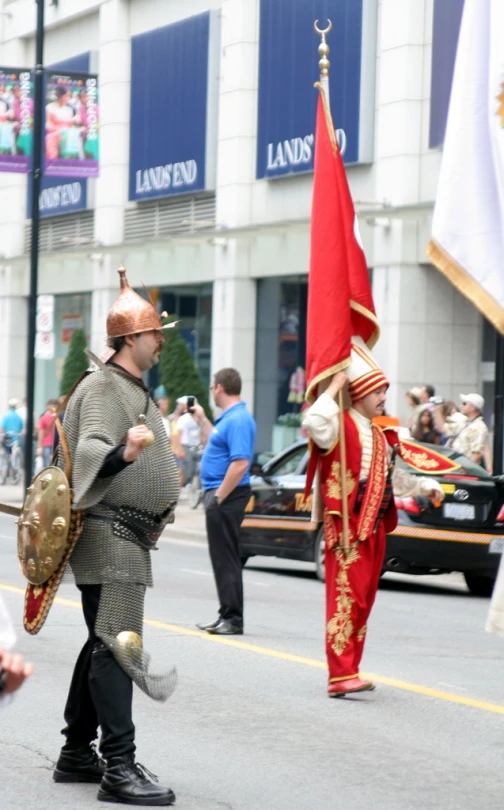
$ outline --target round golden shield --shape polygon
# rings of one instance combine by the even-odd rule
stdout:
[[[28,582],[34,585],[41,585],[46,582],[58,567],[65,553],[70,526],[71,493],[66,475],[61,469],[52,466],[44,469],[35,477],[27,491],[22,513],[19,519],[17,540],[19,561],[22,571]]]

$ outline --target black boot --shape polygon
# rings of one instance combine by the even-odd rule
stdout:
[[[76,747],[66,744],[61,750],[60,754],[53,773],[53,781],[58,782],[91,782],[100,783],[107,767],[104,760],[99,757],[93,744]]]
[[[98,800],[132,805],[149,806],[167,806],[175,803],[175,796],[171,789],[162,787],[152,782],[148,777],[157,782],[157,778],[142,766],[135,762],[132,755],[121,757],[114,757],[108,760],[107,767],[97,795]]]

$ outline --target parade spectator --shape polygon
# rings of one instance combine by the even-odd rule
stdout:
[[[417,441],[430,444],[441,445],[441,437],[439,432],[435,427],[433,414],[431,410],[425,408],[419,415],[418,423],[413,433],[413,438]]]
[[[484,457],[489,464],[489,454],[484,450],[488,445],[488,429],[483,419],[484,398],[478,393],[460,394],[461,404],[461,413],[466,418],[462,424],[459,418],[453,421],[454,414],[446,420],[443,431],[448,437],[448,443],[458,452],[462,453],[480,465],[485,465]]]
[[[159,411],[166,432],[169,438],[171,438],[171,424],[168,412],[169,410],[169,401],[168,397],[162,395],[157,397],[155,401]]]
[[[11,437],[19,437],[23,430],[23,422],[22,418],[17,411],[18,403],[17,399],[10,399],[8,402],[8,409],[2,419],[0,426],[0,432],[2,436],[5,435]]]
[[[180,445],[179,436],[177,428],[177,419],[173,419],[169,412],[170,402],[168,397],[164,395],[161,395],[156,398],[156,402],[167,434],[170,440],[172,450],[176,456],[180,451]]]
[[[440,433],[441,444],[450,446],[456,434],[455,431],[460,430],[467,420],[465,416],[459,411],[456,405],[453,401],[445,401],[434,408],[433,413],[434,423],[436,430]]]
[[[202,440],[205,447],[200,470],[201,483],[203,488],[209,551],[219,599],[219,616],[215,622],[196,625],[211,634],[224,635],[243,634],[243,593],[242,566],[239,551],[239,534],[247,503],[250,497],[250,468],[253,456],[256,428],[254,420],[241,397],[241,377],[234,368],[224,368],[215,374],[211,388],[215,405],[223,411],[213,426],[207,418],[201,405],[195,404],[195,414],[201,429]]]
[[[181,455],[182,463],[182,483],[184,485],[191,481],[195,474],[198,457],[198,449],[201,444],[201,429],[194,413],[189,412],[187,408],[187,396],[178,399],[177,403],[183,405],[185,412],[178,419],[176,424],[178,435],[178,440],[182,451]],[[195,404],[197,404],[196,398],[194,398]]]
[[[55,432],[54,423],[58,406],[58,399],[50,399],[47,404],[45,413],[43,414],[38,423],[38,439],[37,456],[42,456],[42,461],[43,467],[50,466],[54,443],[54,434]]]
[[[406,403],[411,410],[411,414],[407,421],[407,426],[410,430],[413,433],[417,426],[419,415],[422,409],[420,398],[422,389],[418,387],[414,387],[406,392]]]
[[[435,387],[430,384],[424,384],[420,390],[420,404],[421,410],[425,409],[434,410],[435,404],[433,401],[435,397]]]

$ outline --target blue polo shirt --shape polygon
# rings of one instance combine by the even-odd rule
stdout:
[[[4,416],[2,420],[1,426],[2,430],[6,433],[15,434],[19,434],[23,429],[23,421],[20,415],[14,409],[10,409]]]
[[[232,461],[240,459],[248,459],[249,463],[248,467],[238,486],[242,486],[250,483],[250,465],[252,460],[255,441],[256,427],[254,419],[248,410],[245,403],[240,401],[225,410],[215,422],[203,454],[200,471],[200,477],[203,489],[207,490],[217,488],[223,481],[228,468]]]

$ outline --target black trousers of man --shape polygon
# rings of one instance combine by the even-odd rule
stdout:
[[[64,713],[66,728],[61,732],[67,737],[67,744],[73,747],[87,745],[97,737],[98,724],[101,728],[100,754],[107,760],[113,757],[123,757],[133,754],[135,750],[135,730],[132,718],[132,703],[133,685],[131,680],[108,649],[95,634],[94,629],[99,606],[101,585],[78,585],[82,595],[82,605],[89,636],[76,662]]]
[[[240,528],[245,512],[245,508],[250,496],[250,487],[246,485],[235,488],[220,505],[214,501],[215,489],[205,491],[204,502],[206,517],[206,524],[210,556],[220,605],[219,615],[238,627],[243,628],[243,592],[242,567],[239,552],[239,538]]]

